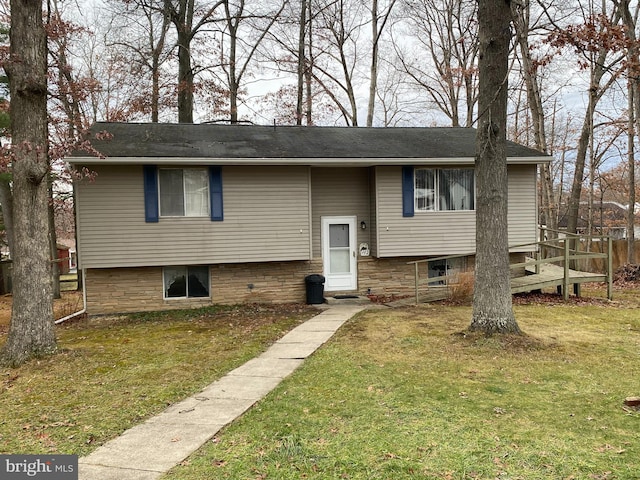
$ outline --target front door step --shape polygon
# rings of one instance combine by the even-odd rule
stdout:
[[[371,304],[371,300],[367,296],[363,296],[352,294],[338,294],[331,296],[325,296],[325,303],[332,305],[364,305]]]

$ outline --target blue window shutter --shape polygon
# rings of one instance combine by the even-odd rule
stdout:
[[[158,170],[156,165],[143,165],[144,190],[145,212],[145,222],[159,222],[158,192]]]
[[[414,217],[414,166],[402,166],[402,195],[403,217]]]
[[[222,177],[222,167],[218,166],[209,166],[209,179],[210,201],[210,207],[211,221],[223,221],[224,218],[223,213],[223,200]]]

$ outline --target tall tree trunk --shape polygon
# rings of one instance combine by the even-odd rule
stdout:
[[[366,127],[373,127],[375,103],[375,97],[377,89],[378,69],[379,34],[378,27],[378,0],[372,0],[371,9],[372,47],[370,70],[370,77],[369,94]]]
[[[628,141],[629,197],[627,216],[627,263],[634,264],[636,260],[635,255],[635,205],[636,201],[635,188],[635,140],[640,130],[640,53],[635,32],[636,22],[630,10],[630,0],[620,0],[619,9],[625,26],[629,44],[627,53],[628,57],[628,86],[629,108]]]
[[[579,208],[584,178],[584,174],[590,138],[593,134],[593,120],[595,107],[599,99],[598,91],[598,86],[593,81],[589,90],[589,100],[580,136],[578,140],[578,145],[575,163],[574,174],[568,203],[567,218],[567,231],[570,233],[576,233],[579,216]]]
[[[194,85],[195,75],[192,67],[191,44],[196,34],[208,24],[214,21],[213,16],[216,10],[226,0],[216,0],[212,2],[200,2],[196,7],[195,0],[163,0],[162,14],[169,17],[176,28],[178,55],[178,123],[193,123],[194,97]],[[206,6],[206,11],[201,9]],[[193,17],[197,14],[197,18]]]
[[[175,8],[171,0],[164,0],[164,9],[163,14],[169,15],[176,29],[177,37],[178,61],[178,90],[177,94],[178,118],[179,123],[193,123],[193,107],[194,77],[191,60],[191,43],[194,33],[193,28],[194,0],[177,0]]]
[[[606,62],[609,50],[606,46],[602,46],[597,53],[593,53],[590,64],[591,67],[588,105],[579,139],[575,162],[574,175],[569,199],[567,215],[567,232],[576,234],[579,214],[579,208],[583,185],[586,160],[590,139],[593,134],[593,125],[596,106],[604,93],[613,82],[614,77],[601,85],[604,75],[612,68]],[[611,20],[612,25],[618,23],[622,15],[617,9]]]
[[[160,76],[159,67],[159,63],[155,57],[153,58],[152,79],[151,106],[151,119],[152,123],[159,123],[159,109],[160,89],[159,74]]]
[[[312,4],[311,0],[307,0],[308,12],[307,19],[308,17],[308,51],[309,53],[307,63],[305,67],[306,102],[306,106],[305,113],[307,126],[313,125],[313,118],[312,114],[313,110],[313,105],[312,84],[314,64],[315,60],[313,50],[313,28],[312,21],[313,17]]]
[[[228,76],[229,84],[230,114],[230,123],[234,124],[238,122],[238,92],[239,88],[236,69],[237,43],[237,28],[230,29],[231,46],[229,58],[229,72]]]
[[[381,35],[390,17],[395,4],[396,0],[390,1],[388,6],[382,17],[382,22],[381,24],[378,9],[378,0],[372,0],[371,10],[372,44],[372,49],[370,69],[370,77],[369,94],[366,127],[372,127],[373,125],[378,78],[379,48]]]
[[[194,77],[191,62],[191,53],[190,49],[191,35],[191,31],[183,31],[177,25],[178,31],[178,123],[193,123],[193,101]]]
[[[11,0],[10,59],[8,69],[11,98],[12,142],[13,159],[12,163],[14,212],[13,303],[10,329],[7,340],[2,351],[3,364],[18,365],[32,357],[50,353],[56,350],[56,343],[53,319],[52,290],[48,232],[48,175],[49,171],[47,133],[47,49],[46,36],[42,20],[42,0]]]
[[[298,48],[297,82],[296,120],[296,125],[302,125],[303,113],[304,85],[305,63],[305,42],[306,24],[307,0],[300,0],[301,11],[300,9]]]
[[[635,228],[636,220],[635,216],[636,194],[635,186],[636,182],[635,165],[635,140],[640,129],[640,79],[637,72],[630,81],[631,83],[628,93],[630,99],[629,120],[629,134],[628,173],[629,195],[627,215],[627,263],[632,264],[636,264],[635,245]],[[640,65],[637,63],[640,59],[636,46],[635,51],[635,65],[640,71]]]
[[[239,83],[237,65],[237,56],[238,26],[243,14],[244,2],[240,1],[239,11],[233,15],[230,13],[229,1],[224,2],[227,26],[229,30],[229,40],[230,44],[229,53],[229,62],[227,74],[229,90],[230,112],[230,123],[234,124],[238,122],[238,97]]]
[[[476,249],[475,282],[472,319],[469,329],[483,332],[489,335],[495,333],[521,333],[513,312],[510,284],[509,251],[508,246],[507,195],[506,128],[508,62],[511,34],[510,27],[511,13],[509,0],[479,0],[478,18],[480,47],[479,62],[479,99],[475,162],[476,180]]]
[[[154,30],[152,16],[152,12],[145,13],[149,18],[149,44],[151,48],[151,74],[152,82],[151,105],[151,120],[154,124],[159,122],[160,102],[160,70],[162,63],[161,59],[164,51],[166,38],[171,21],[171,16],[166,7],[162,9],[162,17],[163,19],[159,37],[156,41]]]
[[[4,226],[10,257],[13,258],[14,244],[13,212],[13,197],[10,182],[10,177],[7,173],[6,175],[0,175],[0,205],[2,205],[2,210]]]
[[[261,43],[284,9],[286,4],[282,3],[279,10],[271,15],[263,17],[269,19],[268,24],[263,27],[259,28],[259,35],[251,41],[239,37],[241,22],[247,23],[255,15],[250,11],[245,13],[245,0],[241,0],[234,5],[234,12],[231,11],[229,0],[223,1],[230,45],[229,46],[229,58],[227,68],[223,67],[226,73],[229,90],[230,110],[230,123],[234,124],[239,122],[238,104],[241,82],[249,66]],[[243,51],[238,50],[239,42],[247,48]]]
[[[55,300],[61,298],[60,282],[61,266],[58,256],[57,241],[57,236],[55,226],[55,215],[53,199],[53,181],[49,179],[48,186],[49,201],[48,210],[49,238],[51,264],[52,296]]]
[[[533,60],[529,43],[530,25],[530,5],[527,1],[523,4],[515,1],[512,5],[513,20],[522,63],[522,70],[527,92],[528,109],[532,117],[535,148],[547,154],[548,148],[545,126],[545,119],[541,93],[537,75],[537,69]],[[547,227],[551,229],[550,236],[555,238],[558,225],[558,207],[554,192],[552,179],[549,164],[545,163],[541,166],[540,175],[542,202],[542,211]]]

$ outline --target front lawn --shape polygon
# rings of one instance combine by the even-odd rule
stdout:
[[[215,307],[192,310],[98,318],[60,325],[57,331],[60,353],[40,360],[35,360],[17,369],[0,368],[0,454],[60,453],[85,455],[99,445],[164,409],[169,405],[197,391],[258,354],[296,325],[318,313],[316,309],[301,305],[282,305],[268,306],[249,305],[238,307]],[[7,335],[0,332],[0,345]]]
[[[617,292],[620,302],[574,300],[568,304],[539,297],[535,303],[515,306],[517,319],[528,337],[489,337],[461,334],[470,321],[471,307],[432,305],[391,310],[368,310],[347,324],[339,333],[271,394],[186,461],[162,478],[168,480],[225,479],[525,479],[640,479],[640,413],[623,407],[625,396],[640,396],[640,313],[637,292]],[[602,291],[584,291],[602,297]]]
[[[573,299],[568,304],[547,295],[516,301],[516,316],[527,337],[492,337],[462,334],[470,321],[471,307],[443,304],[393,309],[379,307],[359,314],[261,402],[165,476],[165,480],[226,479],[525,479],[640,479],[640,412],[623,408],[625,397],[640,396],[640,290],[617,291],[612,304],[603,299],[603,289],[583,288],[583,295],[597,300]],[[0,369],[0,453],[72,453],[84,455],[119,433],[206,385],[256,355],[292,327],[319,312],[304,305],[268,306],[248,305],[84,320],[59,327],[60,354],[13,369]]]

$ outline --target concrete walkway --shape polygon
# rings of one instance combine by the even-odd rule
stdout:
[[[79,480],[150,480],[160,478],[163,474],[186,458],[214,436],[221,428],[241,415],[273,389],[324,343],[350,318],[366,307],[359,305],[334,305],[289,332],[258,357],[249,361],[195,395],[173,405],[157,416],[126,431],[120,436],[110,441],[87,456],[79,459]]]

